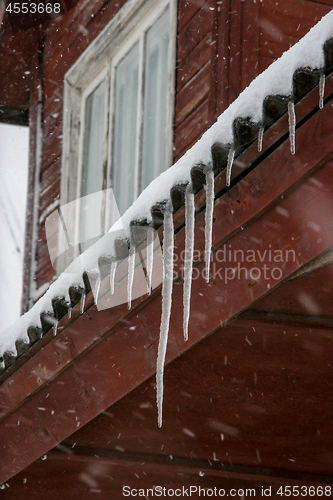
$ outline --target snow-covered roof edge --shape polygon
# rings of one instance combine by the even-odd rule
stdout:
[[[194,169],[199,165],[205,173],[213,168],[215,175],[228,164],[229,179],[234,155],[261,133],[262,129],[287,110],[289,103],[293,103],[303,94],[319,82],[323,82],[323,75],[332,69],[333,63],[332,51],[333,27],[333,11],[331,11],[297,43],[254,80],[221,115],[216,122],[183,157],[151,183],[108,233],[82,255],[53,283],[45,294],[32,308],[10,327],[0,333],[0,365],[3,369],[9,365],[43,334],[45,317],[48,324],[56,323],[62,314],[56,303],[69,307],[88,291],[89,284],[84,280],[85,273],[99,274],[99,262],[102,257],[110,260],[119,259],[119,230],[123,230],[123,238],[126,247],[133,236],[131,229],[136,223],[156,226],[163,222],[156,207],[165,207],[171,200],[171,191],[176,186],[190,185],[195,192],[203,185],[195,185]],[[304,74],[310,77],[302,80]],[[292,117],[292,108],[288,110]],[[74,298],[72,291],[77,291]],[[218,155],[214,154],[218,149]]]

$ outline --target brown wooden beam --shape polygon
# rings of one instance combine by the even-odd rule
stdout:
[[[291,480],[296,483],[327,484],[333,484],[333,475],[311,473],[311,472],[294,471],[260,466],[254,466],[242,464],[235,464],[228,462],[213,461],[191,458],[175,456],[170,456],[124,451],[125,452],[92,447],[75,446],[68,455],[64,450],[53,449],[47,455],[47,459],[51,460],[78,461],[82,461],[96,463],[96,459],[108,463],[126,467],[134,462],[143,463],[159,464],[161,467],[161,475],[163,476],[162,470],[166,467],[171,467],[176,468],[180,466],[186,470],[211,472],[222,478],[229,477],[252,480],[257,479],[264,482],[287,482]]]

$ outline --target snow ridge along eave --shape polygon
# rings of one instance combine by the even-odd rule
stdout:
[[[51,286],[41,299],[24,315],[10,327],[0,333],[0,369],[3,370],[9,366],[52,327],[57,334],[57,321],[78,302],[84,303],[85,295],[90,291],[90,282],[86,275],[93,277],[97,283],[101,279],[105,262],[111,263],[128,256],[131,244],[136,246],[147,237],[146,227],[159,227],[163,222],[166,208],[171,206],[174,212],[184,203],[186,192],[196,193],[206,182],[207,173],[213,170],[215,176],[227,167],[229,180],[231,175],[233,159],[266,128],[289,109],[291,133],[294,126],[292,119],[293,104],[319,83],[322,94],[325,74],[331,71],[333,66],[333,11],[328,14],[304,37],[251,83],[218,119],[215,123],[183,157],[151,183],[108,233],[78,258]],[[116,231],[122,231],[120,238]]]

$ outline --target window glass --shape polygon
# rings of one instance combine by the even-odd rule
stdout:
[[[100,192],[103,188],[103,179],[104,173],[103,168],[104,146],[105,122],[106,94],[106,83],[104,80],[87,98],[85,102],[84,125],[83,155],[82,166],[80,210],[80,238],[82,251],[86,249],[92,243],[91,238],[93,238],[92,231],[96,234],[96,225],[100,227],[100,235],[103,234],[103,229],[102,196],[86,196]]]
[[[139,84],[139,43],[136,43],[116,67],[115,84],[114,129],[113,134],[112,177],[112,185],[120,214],[122,215],[125,210],[131,205],[134,200],[135,175],[137,133],[137,124]]]
[[[144,99],[142,151],[141,177],[140,190],[142,190],[156,177],[165,169],[165,147],[166,125],[168,70],[169,21],[169,8],[162,15],[147,32],[146,37],[145,70]]]

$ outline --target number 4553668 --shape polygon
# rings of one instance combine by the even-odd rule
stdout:
[[[332,486],[326,485],[328,486],[282,486],[277,490],[277,495],[288,497],[293,496],[315,496],[319,497],[326,496],[331,496],[332,490]]]
[[[45,13],[49,14],[54,13],[59,14],[61,11],[61,7],[60,3],[48,3],[44,4],[43,2],[35,3],[23,3],[11,2],[7,5],[6,10],[7,12],[17,14],[26,14],[28,13],[33,14],[37,13],[41,14]]]

